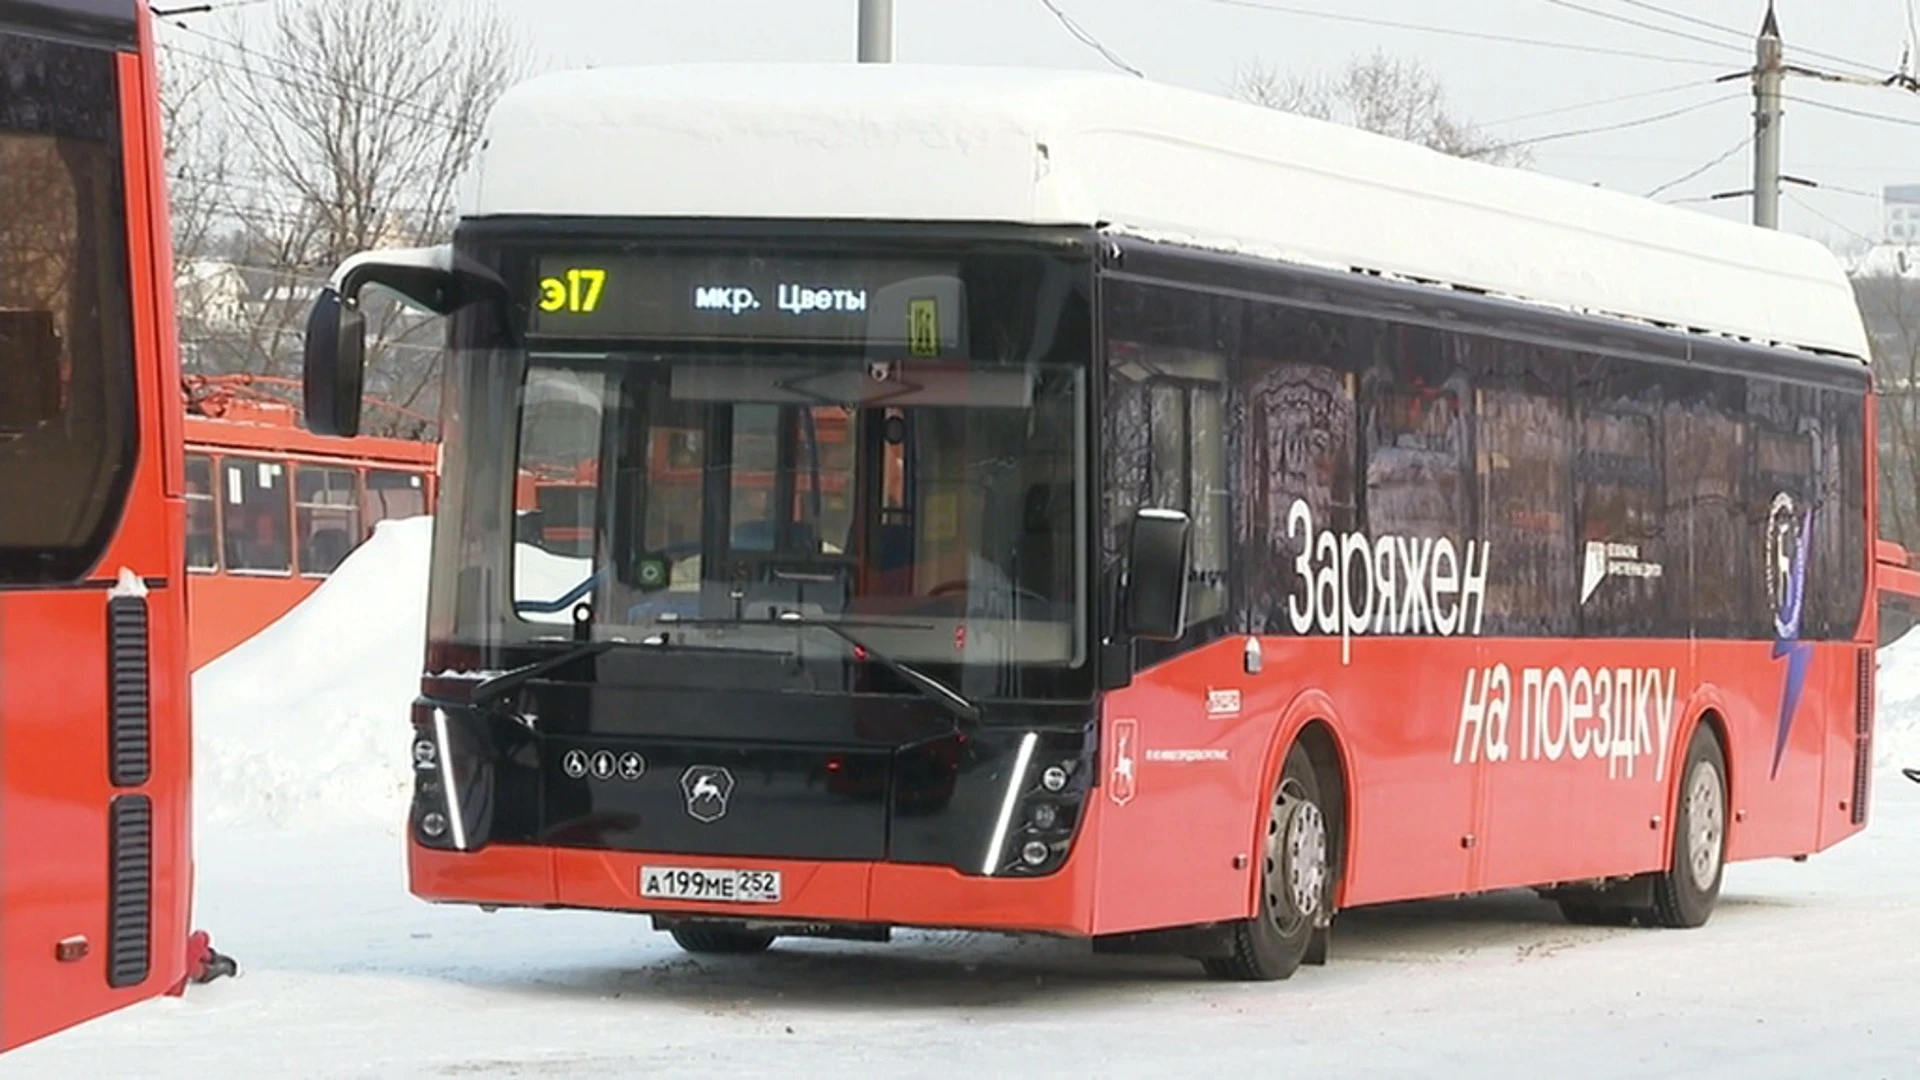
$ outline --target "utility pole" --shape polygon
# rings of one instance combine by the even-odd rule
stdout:
[[[858,60],[862,63],[891,63],[893,47],[893,0],[859,0],[859,47]]]
[[[1771,0],[1757,43],[1757,62],[1753,75],[1756,102],[1753,213],[1755,226],[1771,229],[1779,229],[1781,188],[1781,134],[1783,111],[1783,86],[1786,73],[1783,42],[1773,4]]]

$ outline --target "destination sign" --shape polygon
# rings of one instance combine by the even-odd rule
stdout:
[[[532,301],[532,332],[538,336],[846,345],[927,358],[955,355],[965,348],[965,293],[954,264],[925,261],[810,258],[779,259],[674,255],[603,257],[548,255],[537,260]]]

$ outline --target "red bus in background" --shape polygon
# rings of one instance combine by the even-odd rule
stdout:
[[[164,177],[148,13],[137,0],[13,0],[0,6],[0,1051],[185,985],[212,957],[199,936],[188,940],[192,885],[182,450]]]
[[[274,393],[288,383],[270,378],[240,375],[186,378],[185,464],[190,664],[195,670],[251,637],[309,596],[382,521],[432,513],[438,444],[394,438],[335,439],[313,435],[300,428],[295,407]]]

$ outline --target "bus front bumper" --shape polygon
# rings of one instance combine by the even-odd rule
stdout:
[[[947,867],[884,862],[825,861],[657,854],[498,844],[470,853],[437,850],[409,843],[410,889],[424,901],[485,906],[578,909],[729,920],[1040,933],[1089,937],[1093,932],[1093,876],[1088,844],[1077,844],[1059,870],[1040,878],[970,876]],[[647,868],[719,871],[778,871],[781,899],[768,903],[669,900],[641,895],[641,876]]]

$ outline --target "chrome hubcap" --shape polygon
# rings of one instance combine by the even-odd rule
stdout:
[[[1283,935],[1296,932],[1302,922],[1319,915],[1329,878],[1327,829],[1325,819],[1318,807],[1282,787],[1271,813],[1265,865],[1265,891],[1270,916]]]
[[[1718,772],[1709,762],[1698,762],[1688,780],[1686,804],[1690,870],[1694,886],[1704,893],[1712,888],[1719,873],[1725,836],[1725,814],[1723,785]]]

